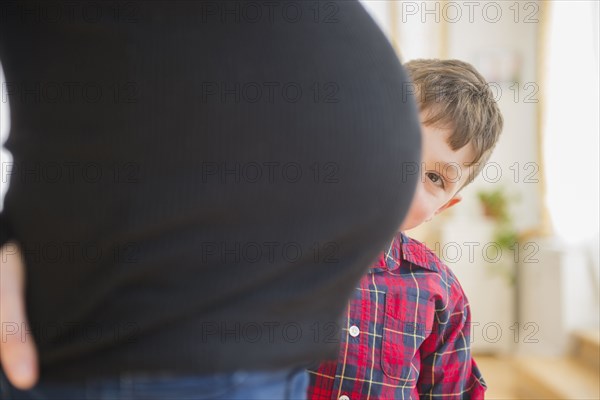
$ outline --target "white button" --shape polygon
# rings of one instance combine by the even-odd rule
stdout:
[[[349,332],[350,336],[355,337],[357,337],[360,333],[360,332],[359,328],[355,325],[354,325],[349,328]]]
[[[343,395],[339,397],[339,400],[350,400],[350,399],[347,395]]]

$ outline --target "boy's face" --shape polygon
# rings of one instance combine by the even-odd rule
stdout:
[[[425,113],[420,113],[422,136],[422,152],[421,175],[408,213],[400,229],[402,231],[414,228],[426,221],[431,219],[440,212],[458,203],[462,198],[458,191],[468,179],[472,167],[468,167],[468,162],[474,159],[474,153],[470,143],[457,151],[452,150],[448,142],[452,130],[430,126],[423,125]]]

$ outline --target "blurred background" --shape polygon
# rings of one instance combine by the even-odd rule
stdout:
[[[424,242],[452,268],[461,282],[470,301],[472,312],[472,348],[488,386],[487,399],[600,399],[599,303],[600,279],[599,250],[599,63],[599,3],[595,1],[361,1],[391,41],[403,62],[418,58],[457,58],[473,64],[488,80],[505,118],[505,127],[499,143],[488,165],[474,183],[465,189],[463,203],[407,234]]]
[[[427,244],[454,270],[470,300],[472,312],[472,348],[488,386],[487,399],[600,399],[600,359],[599,170],[599,5],[597,1],[442,1],[360,0],[390,40],[403,62],[419,58],[457,58],[471,63],[487,78],[504,115],[505,129],[493,156],[478,178],[464,190],[462,203],[408,234]],[[10,156],[2,149],[1,197],[8,188]],[[2,143],[9,128],[5,117],[1,121]],[[7,115],[8,101],[0,100],[1,115]]]

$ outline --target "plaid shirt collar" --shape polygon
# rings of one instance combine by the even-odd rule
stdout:
[[[369,272],[373,273],[378,272],[393,271],[401,267],[402,263],[409,263],[428,270],[439,272],[435,255],[423,243],[408,237],[403,232],[399,232],[394,237],[389,246],[382,252],[377,260],[371,267]]]

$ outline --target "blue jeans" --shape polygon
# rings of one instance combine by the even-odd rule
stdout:
[[[139,375],[124,374],[114,378],[91,379],[83,383],[67,384],[40,382],[32,390],[22,391],[17,389],[9,383],[4,373],[0,370],[0,399],[5,400],[25,399],[30,400],[164,400],[221,399],[239,400],[260,399],[289,400],[306,399],[308,376],[304,367],[270,371],[237,371],[233,373],[225,373],[193,376]]]

